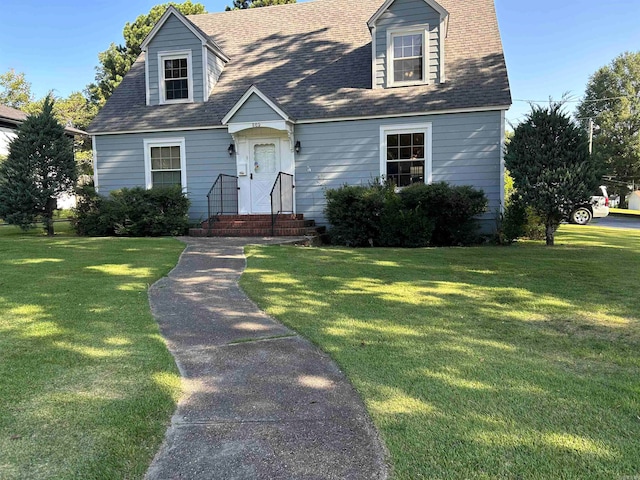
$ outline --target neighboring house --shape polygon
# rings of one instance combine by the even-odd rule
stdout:
[[[27,118],[27,114],[14,108],[3,105],[0,105],[0,156],[7,156],[9,152],[9,144],[13,139],[17,137],[17,131],[22,122]],[[75,196],[69,195],[62,195],[58,200],[58,208],[70,208],[75,206]],[[86,136],[87,132],[71,127],[65,127],[65,133],[72,138],[77,135]]]
[[[640,191],[633,191],[628,197],[628,208],[631,210],[640,210]]]
[[[239,214],[271,213],[269,194],[280,171],[295,176],[294,211],[324,224],[325,190],[347,184],[365,184],[382,176],[403,187],[412,183],[445,181],[482,188],[490,200],[489,211],[483,218],[486,228],[492,228],[503,198],[503,152],[505,112],[512,102],[493,0],[319,0],[308,2],[185,17],[171,6],[142,43],[142,53],[89,128],[94,147],[95,180],[101,194],[124,187],[181,184],[192,202],[191,220],[206,220],[209,214],[207,195],[220,174],[230,176]],[[214,189],[211,196],[230,194]]]

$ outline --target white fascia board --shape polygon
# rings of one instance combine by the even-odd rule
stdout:
[[[501,120],[500,143],[500,208],[501,212],[504,212],[505,204],[505,158],[504,160],[505,146],[506,112],[504,109],[501,113]]]
[[[111,132],[92,132],[91,135],[94,136],[121,135],[126,134],[143,134],[152,133],[175,132],[183,132],[204,130],[219,129],[227,129],[227,127],[223,125],[212,125],[214,126],[209,126],[181,128],[161,128],[157,129],[137,130],[127,130]]]
[[[292,119],[280,108],[254,85],[252,85],[224,117],[221,122],[225,126],[229,121],[252,95],[255,94],[287,122],[292,122]]]
[[[210,50],[213,54],[220,58],[225,63],[229,63],[230,59],[227,55],[214,45],[213,46],[211,42],[205,42],[207,43],[203,43],[203,45],[206,49]]]
[[[207,102],[208,99],[211,93],[209,89],[209,71],[207,57],[207,48],[202,48],[202,57],[203,79],[203,102]]]
[[[376,55],[377,51],[376,34],[376,27],[375,25],[370,28],[372,39],[372,89],[376,89]]]
[[[439,80],[441,84],[445,83],[446,79],[445,68],[445,38],[446,36],[444,31],[446,27],[445,22],[441,21],[439,25],[438,31],[439,51]]]
[[[462,108],[434,111],[428,111],[399,114],[390,114],[365,116],[337,117],[317,119],[311,119],[299,120],[294,123],[298,124],[302,124],[325,123],[347,121],[366,120],[392,118],[399,118],[436,115],[462,113],[488,112],[491,111],[505,111],[509,109],[511,105],[499,105],[495,106]]]
[[[143,51],[145,56],[145,85],[146,101],[146,105],[149,106],[151,105],[150,90],[149,66],[148,57],[148,49],[144,49]]]
[[[391,5],[395,0],[386,0],[380,8],[374,14],[368,21],[367,24],[370,29],[374,26],[377,21]],[[441,20],[449,16],[449,12],[436,1],[434,0],[422,0],[432,8],[437,11],[441,18]]]
[[[97,193],[99,190],[99,182],[98,171],[97,158],[96,139],[95,135],[91,135],[92,153],[93,176],[94,183],[94,187]]]

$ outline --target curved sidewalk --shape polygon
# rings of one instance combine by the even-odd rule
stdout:
[[[260,311],[239,288],[237,282],[245,266],[243,248],[246,243],[279,243],[277,239],[183,238],[187,246],[174,270],[150,288],[149,295],[152,311],[182,374],[184,392],[162,445],[146,475],[146,479],[383,479],[387,477],[384,449],[358,395],[331,359],[307,341]]]

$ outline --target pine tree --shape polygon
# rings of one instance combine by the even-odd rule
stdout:
[[[50,95],[46,97],[41,114],[28,116],[19,128],[17,137],[10,144],[8,157],[0,166],[0,218],[25,230],[33,227],[37,220],[41,217],[48,235],[54,235],[53,216],[59,194],[70,193],[76,185],[77,177],[76,164],[73,153],[72,140],[67,137],[62,126],[58,123],[53,114],[54,101]]]
[[[562,220],[567,218],[576,206],[587,203],[593,191],[598,185],[602,171],[602,165],[588,153],[588,138],[586,132],[562,111],[562,103],[555,103],[546,108],[533,106],[531,111],[523,122],[516,127],[505,154],[505,165],[513,179],[516,191],[525,204],[532,207],[545,223],[547,245],[553,245],[555,232]]]

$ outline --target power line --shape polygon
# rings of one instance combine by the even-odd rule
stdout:
[[[630,95],[625,95],[627,96],[608,97],[600,99],[588,100],[570,100],[564,99],[566,100],[560,100],[561,103],[577,103],[581,102],[586,103],[592,103],[604,101],[621,99],[634,98],[638,98],[638,96]],[[541,100],[518,99],[513,99],[514,102],[537,103],[547,103],[555,101],[551,99]]]

